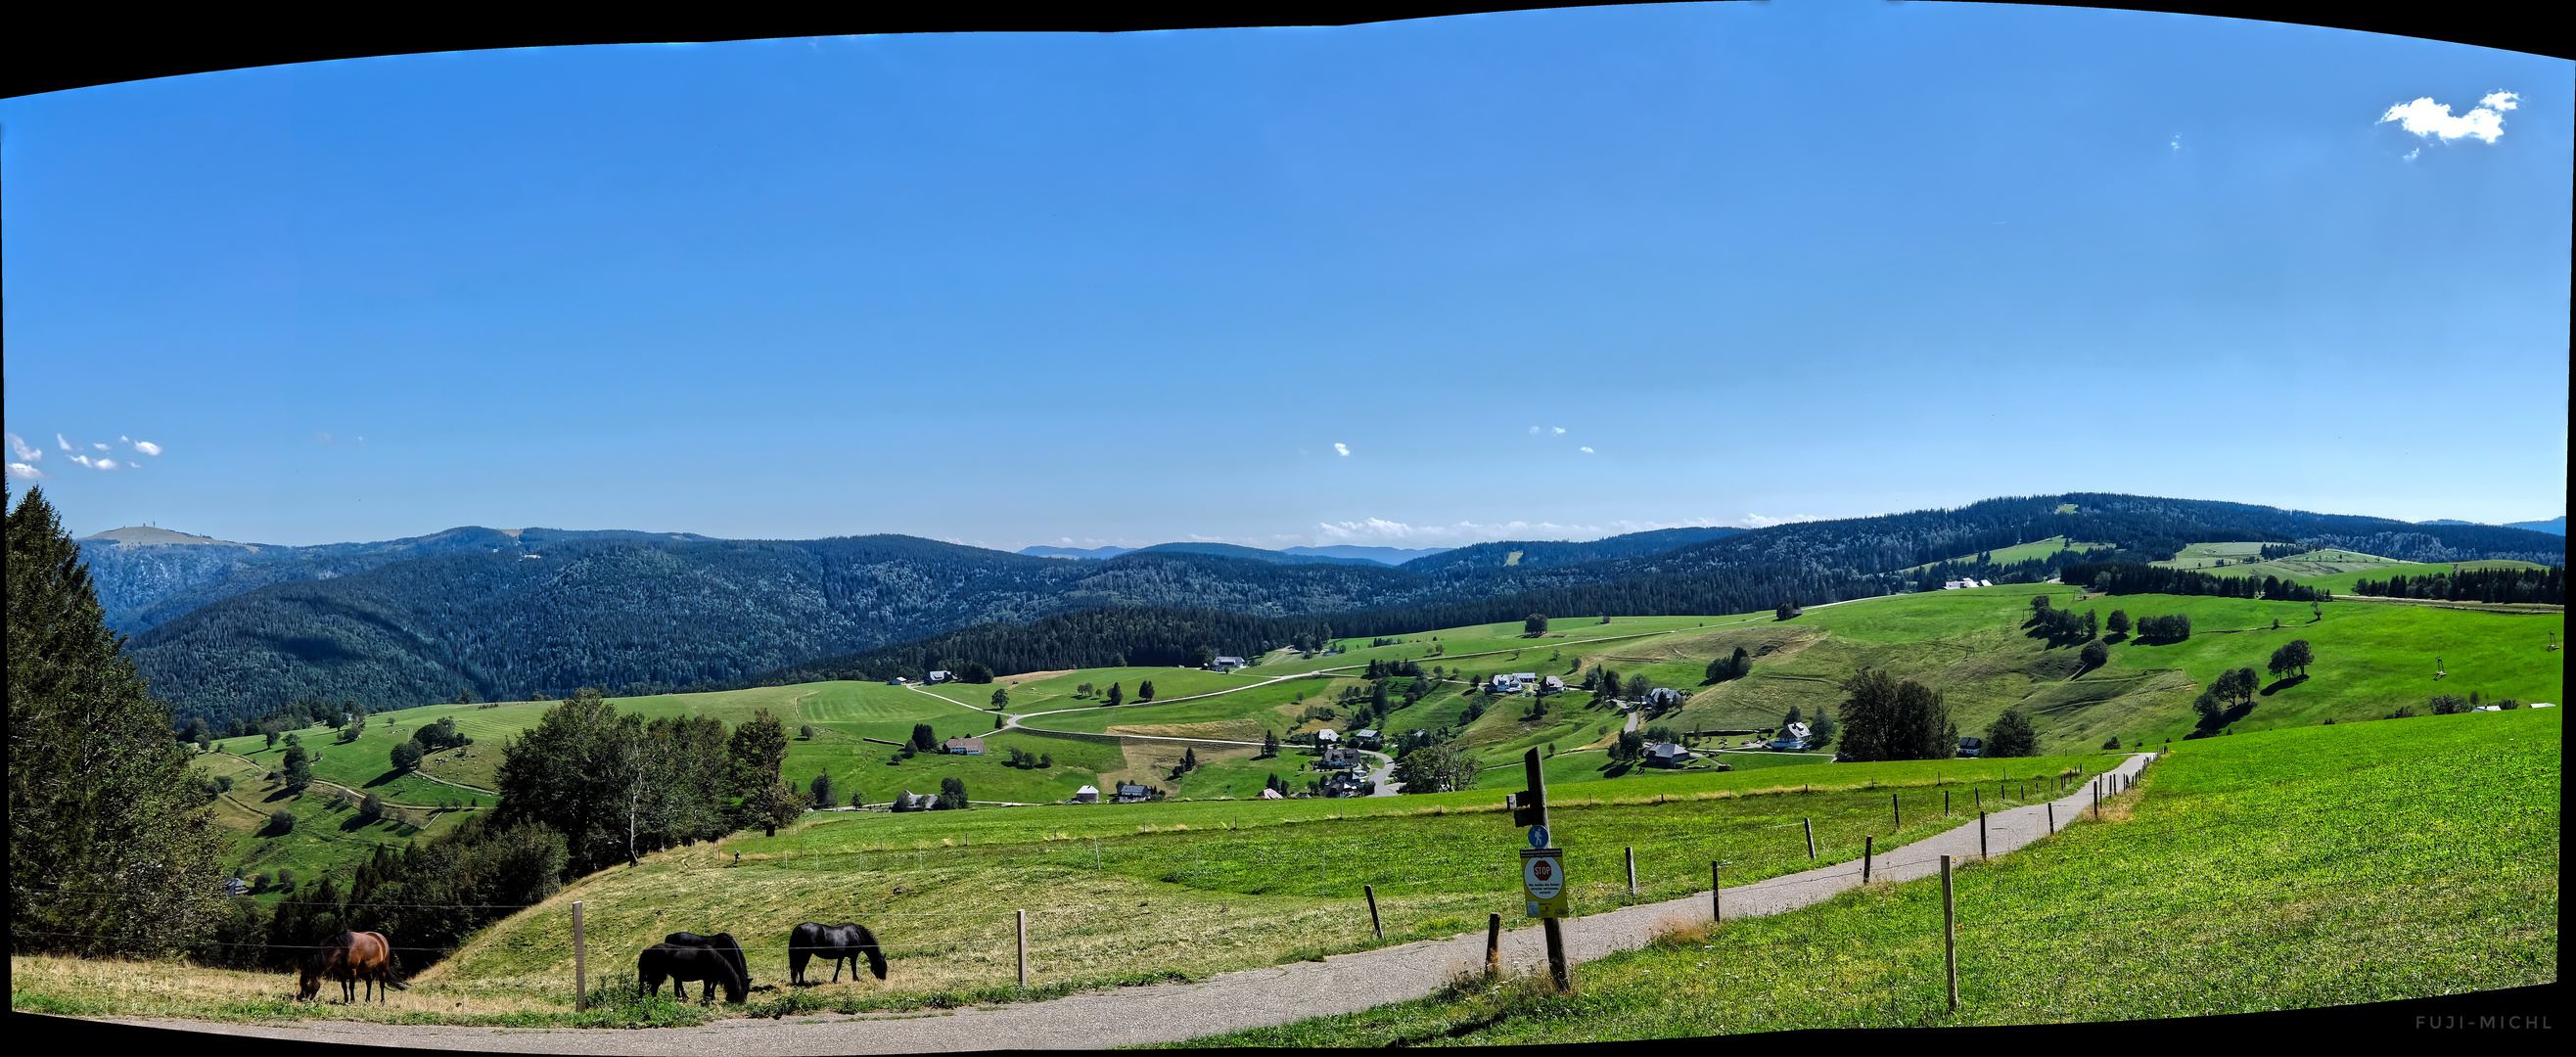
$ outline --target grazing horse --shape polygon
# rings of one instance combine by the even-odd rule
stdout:
[[[386,1000],[392,989],[402,986],[391,978],[391,949],[388,939],[381,933],[344,931],[314,947],[303,959],[298,997],[300,1001],[314,999],[325,977],[341,980],[344,991],[344,1003],[357,1001],[359,995],[356,984],[363,979],[367,984],[366,997],[372,1000]]]
[[[674,946],[691,946],[708,948],[716,951],[729,962],[748,988],[751,980],[743,951],[737,940],[728,933],[720,933],[709,936],[683,931],[666,935],[664,942]]]
[[[790,949],[792,983],[802,984],[809,959],[818,956],[831,958],[834,964],[833,982],[837,982],[843,960],[850,962],[854,980],[857,974],[856,960],[863,955],[868,959],[873,974],[882,981],[887,975],[887,963],[879,943],[869,930],[855,923],[828,925],[808,922],[797,925],[791,934]]]
[[[671,978],[675,997],[686,999],[686,982],[701,981],[701,1003],[712,1000],[715,984],[724,984],[727,1003],[740,1004],[747,1000],[748,989],[744,979],[722,952],[710,947],[664,943],[648,947],[638,957],[639,980],[646,994],[657,994],[663,980]]]

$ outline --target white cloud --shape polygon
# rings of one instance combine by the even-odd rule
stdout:
[[[2180,148],[2180,142],[2181,136],[2177,133],[2168,144],[2172,151],[2178,152]]]
[[[1789,523],[1819,520],[1817,516],[1804,514],[1781,517],[1773,517],[1749,513],[1744,516],[1750,528],[1760,528]]]
[[[2420,156],[2422,148],[2420,146],[2412,150],[2402,157],[2402,160],[2411,162]]]
[[[2503,114],[2519,107],[2519,97],[2515,93],[2498,91],[2481,98],[2479,105],[2463,115],[2453,116],[2449,105],[2436,103],[2430,96],[2393,106],[2383,114],[2380,123],[2398,122],[2405,131],[2426,137],[2437,136],[2446,141],[2472,137],[2491,144],[2503,135]]]
[[[73,463],[96,470],[111,471],[119,469],[121,464],[111,458],[100,457],[96,458],[81,454],[76,454],[70,457]]]
[[[62,434],[57,433],[56,437],[62,451],[76,451],[78,450],[76,445],[64,438]]]
[[[164,448],[152,442],[145,441],[133,442],[134,449],[147,455],[157,456],[163,453]]]
[[[1582,453],[1589,454],[1594,453],[1594,449],[1588,446],[1584,446],[1579,448]]]
[[[40,462],[43,456],[43,452],[26,443],[23,438],[13,433],[5,434],[7,446],[18,459],[28,463]]]
[[[1538,435],[1543,431],[1541,426],[1533,425],[1527,428],[1530,435]]]
[[[29,479],[40,478],[46,476],[39,470],[26,462],[9,462],[7,466],[7,472],[9,476],[22,479]]]
[[[1560,427],[1552,427],[1553,434],[1562,435],[1567,432],[1564,427],[1558,426]]]
[[[1347,445],[1336,441],[1333,446],[1339,455],[1346,457],[1351,454],[1350,450]]]
[[[102,451],[106,451],[111,450],[109,445],[105,443],[99,443],[93,442],[92,447],[97,450]]]
[[[313,435],[318,442],[324,444],[336,444],[336,439],[333,435],[327,432],[318,432]]]

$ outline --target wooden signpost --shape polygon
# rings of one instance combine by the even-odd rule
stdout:
[[[1528,788],[1508,799],[1515,826],[1528,827],[1530,848],[1520,852],[1527,913],[1542,920],[1552,981],[1558,990],[1568,990],[1570,983],[1560,921],[1567,913],[1569,887],[1566,883],[1563,849],[1551,847],[1543,771],[1539,749],[1532,747],[1523,757]]]

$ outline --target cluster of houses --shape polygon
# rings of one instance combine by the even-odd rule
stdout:
[[[1561,692],[1567,689],[1561,678],[1554,676],[1542,677],[1534,673],[1497,673],[1490,678],[1489,685],[1490,692],[1498,694],[1515,693],[1530,690],[1542,696]]]
[[[1141,803],[1154,799],[1155,790],[1149,786],[1137,783],[1121,783],[1116,786],[1112,801],[1116,803]],[[1082,804],[1096,804],[1102,802],[1102,791],[1095,786],[1084,785],[1065,803]]]

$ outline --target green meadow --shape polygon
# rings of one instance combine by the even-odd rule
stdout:
[[[1955,873],[1959,1007],[1948,1006],[1941,879],[1872,884],[1812,907],[1766,918],[1676,923],[1651,946],[1575,967],[1572,992],[1558,993],[1528,978],[1462,979],[1430,998],[1179,1044],[1185,1046],[1377,1047],[1570,1043],[1840,1027],[1984,1025],[2165,1018],[2332,1006],[2549,983],[2557,979],[2561,713],[2556,709],[2409,718],[2244,734],[2184,745],[2091,819],[1993,862],[1963,862]]]
[[[489,929],[421,979],[524,995],[569,991],[568,901],[583,900],[592,967],[615,966],[669,930],[729,931],[744,939],[756,984],[785,977],[785,934],[800,920],[860,920],[889,945],[894,975],[816,989],[811,1008],[893,1009],[1005,986],[1013,978],[1012,912],[1030,910],[1033,983],[1041,991],[1143,978],[1184,978],[1476,930],[1488,913],[1516,907],[1519,834],[1491,791],[1352,800],[1201,801],[1122,805],[1063,805],[912,814],[816,813],[772,836],[749,835],[648,856],[638,868],[610,868]],[[1974,806],[2041,798],[2115,762],[2097,755],[2047,759],[1817,765],[1742,773],[1659,775],[1654,780],[1577,783],[1551,787],[1552,823],[1581,870],[1574,898],[1581,913],[1681,895],[1701,887],[1712,859],[1745,881],[1858,857],[1866,837],[1884,844],[1916,839],[1973,817]],[[1631,897],[1618,866],[1627,848],[1636,850],[1641,892]],[[1362,886],[1374,887],[1387,938],[1372,933]],[[1809,860],[1804,824],[1813,821],[1819,860]],[[1892,794],[1905,809],[1901,828],[1889,811]]]

